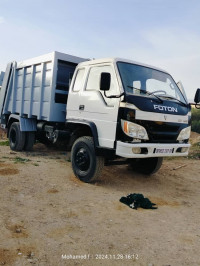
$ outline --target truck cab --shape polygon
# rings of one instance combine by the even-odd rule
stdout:
[[[97,129],[98,135],[98,144],[100,149],[112,149],[115,155],[126,158],[137,159],[168,156],[187,156],[190,145],[189,141],[191,126],[190,127],[191,112],[191,108],[186,98],[170,75],[164,70],[147,65],[132,61],[118,58],[109,58],[105,59],[88,61],[79,64],[75,72],[70,89],[67,107],[67,120],[79,120],[93,122]]]

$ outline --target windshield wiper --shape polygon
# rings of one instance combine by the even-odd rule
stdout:
[[[183,106],[187,107],[188,105],[187,104],[172,96],[170,95],[164,94],[159,96],[163,97],[175,100],[182,104]]]
[[[158,99],[160,103],[163,103],[163,100],[158,97],[158,96],[153,93],[155,92],[151,92],[141,89],[139,89],[135,87],[127,85],[127,87],[137,90],[143,92],[148,95],[152,95]]]

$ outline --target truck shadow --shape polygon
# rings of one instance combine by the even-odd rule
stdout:
[[[48,157],[52,159],[62,159],[60,158],[67,160],[69,159],[69,154],[64,146],[59,146],[49,145],[47,146],[41,143],[38,143],[34,145],[33,150],[29,152],[25,152],[26,156],[31,157],[41,156]]]
[[[170,169],[171,162],[165,161],[163,165],[160,170],[156,173],[150,176],[144,175],[132,170],[129,166],[109,166],[104,168],[101,178],[97,181],[94,185],[100,186],[109,190],[116,189],[114,190],[124,192],[128,194],[131,193],[140,193],[148,195],[157,196],[162,198],[164,194],[166,197],[169,193],[169,191],[174,198],[178,198],[184,194],[186,198],[193,193],[189,187],[184,183],[179,183],[183,178],[181,172]]]
[[[136,171],[135,171],[128,166],[126,165],[122,165],[124,166],[108,166],[104,168],[102,175],[98,181],[93,184],[109,188],[115,188],[118,190],[122,190],[126,189],[128,190],[133,189],[133,188],[137,190],[144,189],[144,187],[148,187],[157,185],[161,183],[160,177],[160,173],[157,173],[153,175],[149,176],[142,174],[141,174]]]

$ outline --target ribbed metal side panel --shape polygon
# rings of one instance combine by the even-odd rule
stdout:
[[[53,76],[52,73],[52,62],[45,62],[45,63],[29,66],[19,69],[14,69],[12,79],[13,79],[11,91],[12,90],[11,98],[10,97],[7,111],[13,113],[19,114],[21,116],[25,116],[31,119],[33,116],[39,120],[46,120],[50,121],[51,119],[49,116],[49,110],[51,106],[51,97],[52,89],[51,85]]]
[[[60,92],[60,95],[57,95],[57,79],[57,75],[59,75],[58,64],[58,60],[74,65],[74,68],[80,62],[87,60],[80,58],[57,52],[55,52],[24,61],[18,63],[14,62],[8,65],[4,78],[0,101],[0,108],[3,114],[16,114],[21,117],[56,122],[65,122],[66,102],[61,99],[59,103],[55,96],[64,97],[67,92]]]

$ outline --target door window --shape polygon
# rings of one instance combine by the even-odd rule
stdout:
[[[73,91],[80,91],[81,87],[82,89],[83,83],[83,79],[85,71],[85,69],[79,69],[76,75],[75,81],[73,87]]]
[[[86,90],[99,91],[100,89],[100,80],[101,74],[102,72],[106,72],[111,74],[111,81],[110,90],[105,92],[107,96],[114,95],[118,95],[119,93],[118,88],[117,86],[115,77],[114,72],[111,66],[95,66],[97,67],[92,67],[90,70],[89,76],[86,88]]]

